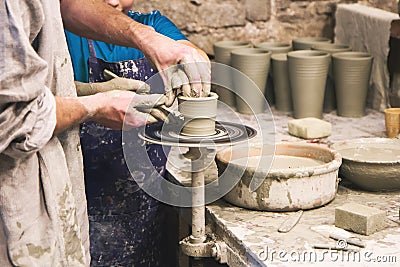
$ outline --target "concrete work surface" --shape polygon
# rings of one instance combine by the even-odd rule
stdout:
[[[382,193],[377,193],[361,191],[345,180],[341,180],[337,194],[333,201],[322,207],[304,211],[298,223],[287,233],[277,232],[280,226],[293,212],[276,212],[254,211],[236,207],[221,199],[207,205],[206,210],[207,230],[225,242],[234,252],[229,256],[238,258],[229,262],[243,262],[231,266],[400,266],[400,224],[390,219],[398,220],[400,197],[400,192]],[[383,112],[368,110],[366,116],[359,118],[346,118],[336,116],[335,111],[324,115],[324,120],[332,124],[332,133],[329,137],[319,140],[322,145],[328,145],[336,141],[355,138],[376,137],[386,137]],[[357,234],[335,227],[335,208],[347,203],[358,203],[384,211],[387,216],[383,230],[379,231],[368,236]],[[291,118],[290,114],[273,111],[273,116],[275,123],[275,141],[298,141],[303,140],[288,134],[287,123]],[[167,165],[171,179],[182,184],[190,184],[190,173],[179,170],[179,165]],[[328,236],[332,233],[345,237],[359,237],[365,244],[364,248],[348,244],[343,240],[336,241]],[[212,164],[206,171],[206,181],[216,179],[217,175],[216,165]],[[238,115],[244,122],[250,126],[256,127],[254,119],[250,116],[244,115]],[[173,148],[169,157],[184,160],[179,149]],[[314,249],[315,246],[342,248],[344,250]],[[263,113],[261,120],[271,120],[271,116]],[[183,209],[182,214],[190,214],[190,209]],[[199,263],[195,266],[211,266]],[[218,120],[225,119],[222,115]]]

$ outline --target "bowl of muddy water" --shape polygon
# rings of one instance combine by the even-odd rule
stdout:
[[[400,140],[395,138],[362,138],[337,142],[331,147],[340,153],[343,159],[339,172],[340,177],[346,179],[362,189],[369,191],[395,191],[400,190]]]
[[[236,146],[223,149],[217,153],[216,160],[220,182],[220,186],[224,186],[224,181],[230,179],[241,178],[224,197],[225,200],[234,205],[249,209],[269,211],[294,211],[302,209],[312,209],[329,203],[336,195],[338,183],[338,171],[341,164],[341,156],[335,151],[325,146],[301,142],[284,142],[275,144],[275,154],[271,146],[265,145]]]

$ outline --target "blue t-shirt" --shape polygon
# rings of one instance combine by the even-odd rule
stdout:
[[[82,82],[88,82],[88,64],[87,62],[90,54],[87,39],[79,36],[67,31],[65,31],[66,38],[73,65],[75,80]],[[128,16],[140,23],[153,27],[155,31],[174,40],[188,40],[174,24],[174,23],[164,16],[157,10],[147,14],[141,14],[143,13],[129,11]],[[96,53],[96,57],[109,62],[115,62],[133,59],[138,59],[144,56],[141,51],[133,48],[114,45],[98,41],[93,41],[94,46]]]

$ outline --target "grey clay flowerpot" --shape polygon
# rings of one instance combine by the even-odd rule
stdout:
[[[336,92],[337,108],[337,113],[339,116],[350,117],[361,117],[365,115],[365,109],[371,71],[373,58],[369,53],[359,52],[343,52],[332,55],[333,73]]]
[[[206,136],[211,135],[215,133],[215,123],[217,112],[217,105],[218,95],[212,91],[208,97],[186,97],[182,95],[178,95],[178,109],[180,113],[184,116],[185,122],[181,130],[181,134],[191,136]]]
[[[324,101],[324,112],[329,112],[335,109],[336,109],[336,96],[333,77],[332,62],[331,62],[329,67],[327,80],[326,85]],[[310,48],[313,50],[323,51],[331,54],[332,55],[339,52],[345,52],[350,51],[352,50],[351,46],[346,45],[342,44],[332,43],[317,43],[319,44],[315,44]]]
[[[311,117],[322,118],[323,112],[323,105],[326,82],[330,60],[330,54],[321,51],[305,50],[300,50],[296,51],[288,52],[288,66],[290,86],[292,95],[293,111],[293,116],[296,118],[300,118]]]
[[[250,79],[246,79],[241,75],[233,75],[234,90],[237,94],[236,99],[236,107],[238,112],[246,114],[262,113],[265,108],[265,98],[264,98],[270,63],[271,52],[256,48],[245,48],[241,49],[236,49],[231,52],[232,67],[246,75]]]
[[[281,53],[286,53],[292,50],[292,45],[288,43],[276,42],[261,42],[263,43],[256,44],[255,47],[258,48],[264,49],[270,51],[271,51],[272,54]]]
[[[286,53],[290,51],[292,51],[292,46],[290,43],[276,42],[261,42],[263,43],[256,44],[255,47],[263,49],[269,51],[273,54],[280,53]],[[270,68],[265,95],[267,100],[269,104],[276,104],[276,99],[273,80],[272,68]]]
[[[232,107],[235,107],[235,94],[230,90],[233,90],[232,81],[232,76],[230,68],[226,67],[222,65],[217,64],[212,66],[212,79],[213,89],[219,96],[219,100],[223,102]],[[242,41],[235,41],[229,40],[227,41],[220,41],[213,44],[215,62],[231,66],[231,51],[235,49],[249,47],[253,46],[248,42]]]
[[[287,53],[279,53],[271,55],[272,73],[274,85],[275,101],[275,106],[276,110],[287,112],[292,111],[292,102],[290,86],[289,81],[288,72]]]
[[[292,40],[293,50],[310,50],[313,45],[319,43],[330,43],[331,41],[330,39],[323,37],[300,37]]]

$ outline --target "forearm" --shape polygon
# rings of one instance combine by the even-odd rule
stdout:
[[[60,0],[61,12],[65,29],[74,33],[85,37],[119,45],[133,47],[141,50],[148,45],[148,40],[147,36],[154,34],[155,32],[153,28],[139,23],[108,5],[102,0]]]
[[[143,109],[151,109],[155,106],[161,105],[165,103],[165,96],[158,94],[136,94],[135,92],[119,90],[115,90],[102,93],[98,93],[94,95],[78,97],[55,97],[56,107],[56,124],[53,136],[75,125],[89,121],[93,121],[111,129],[120,130],[124,128],[129,129],[133,127],[138,127],[150,122],[156,122],[148,114],[140,112],[138,108]]]
[[[57,122],[53,134],[56,135],[61,132],[73,126],[89,120],[94,117],[95,113],[97,112],[97,108],[94,101],[96,101],[95,96],[86,96],[84,97],[55,97],[56,105],[56,118]]]

